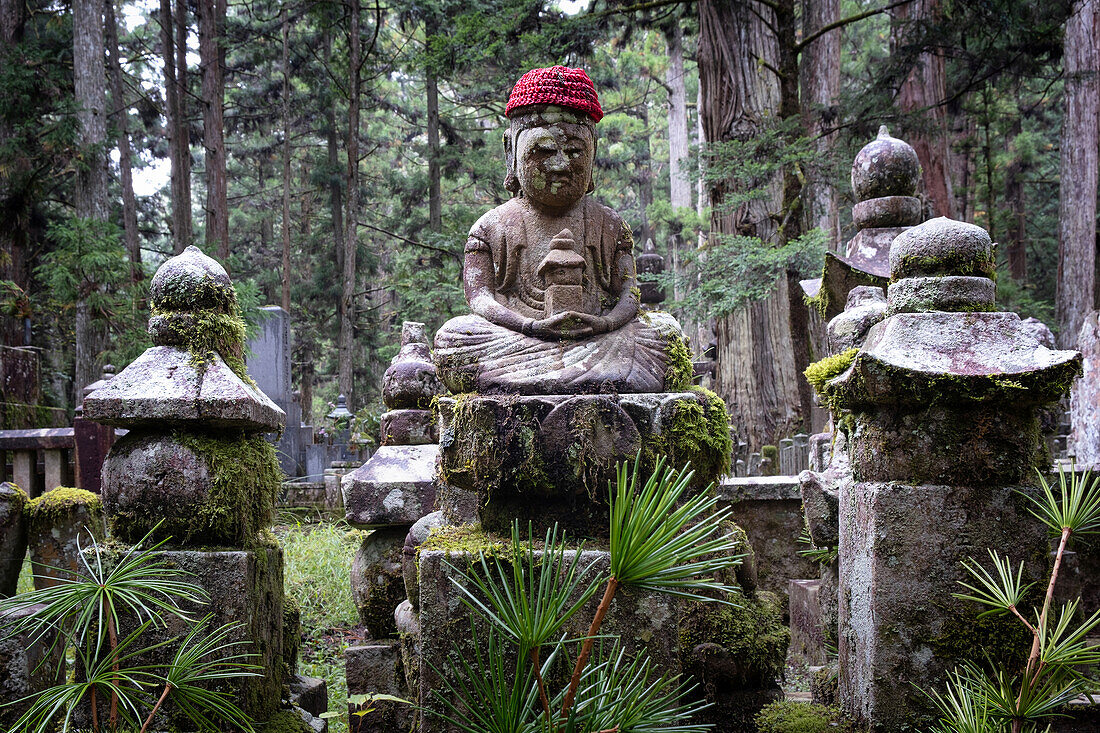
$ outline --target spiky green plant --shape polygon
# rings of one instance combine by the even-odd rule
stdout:
[[[1060,714],[1061,707],[1091,687],[1079,668],[1100,663],[1100,646],[1089,643],[1088,638],[1100,624],[1100,610],[1079,622],[1079,599],[1063,604],[1056,614],[1052,614],[1054,593],[1064,555],[1072,537],[1100,533],[1100,479],[1071,471],[1060,470],[1057,492],[1041,473],[1039,495],[1022,494],[1031,502],[1030,512],[1045,525],[1058,544],[1042,604],[1029,613],[1020,607],[1035,584],[1024,582],[1024,563],[1014,567],[1009,559],[989,549],[992,568],[988,569],[972,558],[962,564],[970,579],[959,583],[967,592],[953,594],[956,598],[972,601],[987,607],[979,616],[1010,614],[1028,629],[1032,637],[1031,649],[1024,669],[1010,670],[1000,666],[989,673],[970,661],[949,675],[947,691],[928,693],[941,716],[935,730],[939,733],[1023,733],[1039,729],[1043,722]]]
[[[692,689],[675,679],[655,676],[645,655],[629,660],[618,646],[601,644],[595,659],[590,659],[604,619],[619,587],[627,586],[699,600],[729,603],[737,587],[719,580],[743,559],[735,535],[721,532],[729,510],[716,510],[716,500],[709,491],[688,498],[692,473],[666,467],[662,458],[649,476],[641,476],[640,459],[617,468],[617,479],[610,487],[610,560],[608,569],[599,571],[595,562],[582,565],[580,549],[567,558],[565,536],[555,527],[546,533],[542,548],[537,550],[529,529],[524,543],[517,523],[512,527],[512,558],[481,557],[466,571],[451,565],[457,576],[451,578],[466,605],[489,627],[488,655],[480,651],[476,624],[471,627],[474,655],[455,654],[454,679],[441,673],[448,695],[439,697],[447,710],[436,714],[467,733],[596,733],[610,730],[690,732],[704,730],[706,725],[680,723],[706,706],[681,703]],[[551,698],[545,684],[550,669],[579,644],[569,684]],[[585,636],[569,640],[564,628],[603,585],[604,592]]]
[[[168,565],[159,549],[163,542],[146,546],[154,530],[111,563],[103,563],[108,552],[92,538],[90,547],[79,552],[83,568],[60,576],[55,585],[0,600],[0,632],[4,636],[25,635],[35,644],[52,635],[47,659],[60,644],[73,649],[84,675],[82,680],[59,680],[52,687],[11,703],[31,701],[28,708],[15,723],[14,732],[29,733],[73,730],[76,709],[88,706],[93,732],[118,730],[120,725],[145,732],[163,703],[170,702],[202,728],[209,728],[217,718],[244,731],[252,731],[251,720],[225,693],[209,689],[207,683],[244,676],[256,676],[259,668],[248,661],[256,656],[231,637],[240,624],[229,624],[207,632],[211,615],[197,619],[183,607],[205,605],[209,597],[202,588],[187,580],[188,573]],[[150,645],[140,645],[146,632],[154,627],[166,627],[172,616],[188,624],[190,630],[181,638],[172,638]],[[148,661],[151,651],[175,646],[172,662],[156,666]],[[138,627],[119,640],[120,619],[136,619]],[[99,700],[108,701],[108,721],[99,721]]]

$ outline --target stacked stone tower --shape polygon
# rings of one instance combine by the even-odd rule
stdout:
[[[267,531],[281,475],[273,447],[261,435],[282,429],[286,415],[247,378],[242,358],[244,328],[232,283],[223,267],[193,246],[162,264],[152,280],[149,332],[155,345],[83,402],[85,419],[129,429],[129,433],[113,445],[102,470],[105,512],[115,538],[136,543],[151,531],[156,539],[168,538],[164,553],[168,562],[191,574],[189,580],[201,586],[211,599],[201,612],[212,613],[211,628],[239,621],[236,639],[249,641],[261,674],[228,682],[237,703],[257,721],[266,720],[279,709],[284,680],[283,647],[283,562],[281,550]],[[177,619],[166,629],[149,630],[168,639],[186,630]]]
[[[1029,637],[1016,637],[1014,619],[978,620],[979,607],[952,597],[965,575],[959,563],[969,558],[983,559],[987,548],[1024,560],[1033,580],[1042,576],[1049,550],[1044,529],[1029,512],[1023,492],[1034,483],[1034,469],[1049,466],[1037,416],[1039,409],[1061,398],[1080,369],[1080,353],[1047,349],[1016,314],[995,311],[995,249],[984,229],[939,217],[900,234],[890,248],[891,281],[885,320],[873,326],[848,369],[819,388],[838,414],[848,442],[852,480],[839,483],[840,640],[840,694],[845,711],[879,731],[921,730],[929,702],[920,690],[942,687],[945,673],[964,659],[981,659],[982,653],[1001,655],[1029,645]]]
[[[921,176],[921,168],[915,150],[907,143],[890,135],[884,124],[875,139],[862,148],[855,158],[851,170],[851,183],[856,202],[851,213],[858,233],[847,243],[844,256],[827,250],[820,284],[810,280],[808,293],[816,298],[826,322],[845,310],[849,292],[857,286],[886,287],[890,274],[888,255],[891,243],[897,235],[922,221],[921,201],[916,196]]]

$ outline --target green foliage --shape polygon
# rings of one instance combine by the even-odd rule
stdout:
[[[228,694],[215,688],[220,680],[256,675],[253,653],[243,648],[246,642],[229,640],[239,624],[210,629],[212,615],[196,618],[181,607],[207,604],[208,598],[203,589],[187,580],[186,573],[169,565],[157,544],[145,548],[149,538],[118,552],[98,545],[93,537],[91,546],[80,555],[83,567],[74,574],[57,579],[56,585],[0,600],[0,612],[10,617],[27,614],[2,626],[3,634],[25,634],[32,642],[48,645],[50,657],[58,647],[72,646],[86,675],[82,681],[57,680],[55,685],[30,696],[31,705],[14,725],[22,733],[73,730],[75,710],[92,698],[117,703],[120,722],[136,729],[151,720],[163,703],[170,703],[201,728],[213,727],[215,720],[251,732],[251,722]],[[143,635],[154,627],[167,627],[173,617],[186,626],[185,635],[142,647]],[[169,662],[159,665],[148,662],[148,654],[161,648],[175,649]],[[131,619],[140,623],[128,635],[116,640],[116,633]]]
[[[301,605],[303,629],[318,629],[349,628],[358,624],[358,616],[348,584],[347,573],[355,553],[364,536],[362,532],[350,529],[342,522],[321,522],[306,524],[297,521],[291,525],[284,525],[278,532],[284,552],[284,585],[287,596],[292,598]]]
[[[798,537],[797,542],[807,546],[798,550],[798,554],[822,565],[830,565],[837,560],[839,553],[839,547],[818,547],[814,544],[809,532],[808,528],[804,527],[802,532]]]
[[[829,356],[811,364],[805,369],[804,374],[807,380],[819,394],[825,394],[827,382],[845,372],[851,365],[859,351],[859,348],[851,348],[837,355]]]
[[[780,701],[765,706],[755,718],[758,733],[847,733],[855,731],[855,726],[847,722],[839,709],[810,703],[789,701]]]

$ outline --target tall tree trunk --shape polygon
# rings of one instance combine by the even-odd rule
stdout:
[[[332,99],[325,109],[327,158],[329,169],[329,195],[334,248],[336,252],[338,270],[343,271],[343,261],[345,230],[343,222],[343,211],[344,207],[341,176],[336,173],[340,169],[336,118],[337,92],[334,84],[330,91]],[[331,32],[326,25],[322,39],[325,67],[331,69],[332,42]]]
[[[825,234],[828,247],[834,251],[840,251],[842,245],[836,194],[830,178],[829,163],[834,134],[824,132],[835,120],[837,99],[840,83],[840,51],[841,31],[837,29],[823,35],[806,46],[800,57],[803,128],[804,134],[813,141],[816,157],[807,164],[804,200],[805,228],[820,228]],[[839,19],[839,0],[802,0],[803,37]]]
[[[26,166],[25,162],[17,159],[6,166],[0,166],[0,251],[8,254],[7,258],[0,257],[0,279],[12,280],[16,285],[25,290],[29,287],[29,266],[27,252],[27,230],[24,213],[27,207],[15,203],[12,182],[21,176]],[[23,39],[28,10],[26,0],[0,0],[0,65],[19,63],[17,44]],[[0,320],[0,344],[15,346],[24,345],[24,318],[6,317]],[[5,115],[0,115],[0,148],[5,147],[14,133],[13,125]]]
[[[117,25],[114,9],[114,0],[105,0],[107,41],[110,51],[110,64],[109,71],[112,101],[118,138],[120,181],[122,197],[123,228],[124,240],[129,257],[132,282],[138,282],[144,278],[137,220],[137,209],[132,176],[132,156],[129,132],[129,106],[126,102],[123,89]]]
[[[923,123],[907,131],[906,138],[916,151],[922,167],[924,190],[933,216],[955,217],[951,154],[944,101],[946,97],[945,57],[937,49],[920,53],[898,92],[897,105],[902,111],[919,114]],[[891,10],[893,21],[891,43],[895,49],[905,44],[914,34],[914,24],[932,21],[939,13],[941,0],[914,0]]]
[[[283,131],[283,158],[282,227],[282,280],[281,301],[282,307],[288,314],[290,310],[290,277],[291,269],[290,254],[291,248],[290,225],[291,152],[290,139],[291,134],[289,98],[290,94],[289,71],[289,52],[288,47],[289,25],[287,10],[284,6],[282,10],[282,69],[283,73],[282,96]]]
[[[775,74],[764,65],[779,68],[779,50],[774,33],[765,24],[777,25],[774,11],[751,0],[699,0],[699,64],[701,91],[700,115],[706,141],[746,140],[757,134],[780,107],[780,90]],[[772,294],[718,321],[716,387],[728,406],[739,434],[755,447],[774,440],[799,421],[799,378],[793,357],[787,277],[779,277]],[[731,212],[720,212],[720,206],[732,189],[728,180],[710,184],[708,195],[712,207],[711,242],[723,235],[756,236],[766,242],[775,241],[778,231],[771,212],[781,210],[784,182],[775,177],[754,183],[768,192],[764,199],[747,202]]]
[[[644,246],[647,241],[653,239],[654,232],[648,217],[648,207],[653,201],[653,182],[651,164],[650,131],[647,102],[643,102],[639,110],[639,117],[642,123],[644,133],[637,136],[638,146],[635,158],[636,172],[635,180],[639,193],[639,203],[641,211],[640,244]]]
[[[225,46],[224,39],[226,0],[202,0],[199,4],[199,47],[202,96],[207,199],[205,240],[207,245],[214,248],[221,263],[228,269],[229,248],[226,158],[223,123]]]
[[[175,9],[175,70],[179,111],[178,125],[179,129],[178,141],[181,170],[180,182],[182,201],[186,203],[185,216],[185,235],[180,246],[180,251],[193,242],[193,233],[191,179],[191,121],[192,97],[187,59],[189,30],[188,19],[188,0],[176,0]]]
[[[361,59],[360,32],[360,0],[350,0],[349,103],[347,144],[347,209],[342,276],[342,291],[340,303],[340,314],[338,372],[339,391],[346,396],[349,409],[353,409],[353,345],[355,316],[354,297],[356,285],[357,223],[359,205],[358,167],[359,163],[360,73]]]
[[[1005,198],[1010,210],[1010,214],[1007,232],[1007,249],[1006,254],[1011,277],[1021,285],[1027,283],[1026,226],[1026,199],[1024,181],[1027,167],[1018,150],[1013,153],[1011,163],[1005,168]],[[1009,139],[1014,140],[1022,131],[1022,119],[1017,115],[1009,132]]]
[[[74,200],[76,217],[105,223],[108,217],[107,164],[105,153],[107,105],[104,35],[104,0],[75,0],[73,7],[73,63],[75,98],[78,108],[77,116],[80,124],[80,142],[83,164],[77,168]],[[83,387],[97,378],[97,372],[94,326],[86,299],[97,283],[82,282],[76,310],[74,399],[79,400]]]
[[[666,71],[666,85],[669,93],[668,110],[669,165],[670,177],[670,201],[674,211],[679,208],[691,208],[693,204],[691,186],[686,169],[689,149],[683,49],[683,34],[681,22],[675,21],[665,32],[669,61]],[[675,277],[673,281],[673,299],[679,302],[681,295],[678,279],[683,273],[681,250],[684,244],[681,231],[674,231],[669,243],[671,265]]]
[[[1065,107],[1061,140],[1059,231],[1059,261],[1056,306],[1060,346],[1074,347],[1085,316],[1094,308],[1098,166],[1098,122],[1100,110],[1100,47],[1097,43],[1100,31],[1100,0],[1075,0],[1066,26],[1064,53]]]
[[[429,61],[426,71],[426,90],[428,157],[429,207],[429,231],[436,233],[442,232],[441,164],[440,160],[438,81],[433,62]],[[439,31],[434,13],[429,12],[425,25],[426,42]],[[433,263],[442,264],[436,254],[433,258]]]
[[[188,126],[183,104],[185,92],[181,92],[180,74],[185,78],[187,68],[177,69],[176,39],[172,0],[160,0],[160,9],[162,60],[165,82],[166,112],[166,131],[168,139],[171,169],[171,225],[174,253],[179,254],[191,243],[190,159]],[[185,53],[180,55],[186,65]],[[186,42],[186,28],[182,33]]]

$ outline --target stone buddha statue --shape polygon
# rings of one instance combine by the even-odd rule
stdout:
[[[466,298],[473,313],[449,320],[435,335],[435,358],[441,379],[452,392],[550,394],[659,392],[685,388],[687,384],[666,384],[666,372],[683,373],[684,364],[670,371],[670,353],[686,359],[678,324],[667,314],[651,313],[641,316],[631,230],[615,212],[590,198],[596,144],[595,125],[603,116],[594,87],[584,70],[558,66],[530,71],[517,82],[505,109],[510,123],[504,137],[507,170],[505,185],[516,196],[482,216],[472,228],[465,247],[463,277]]]

